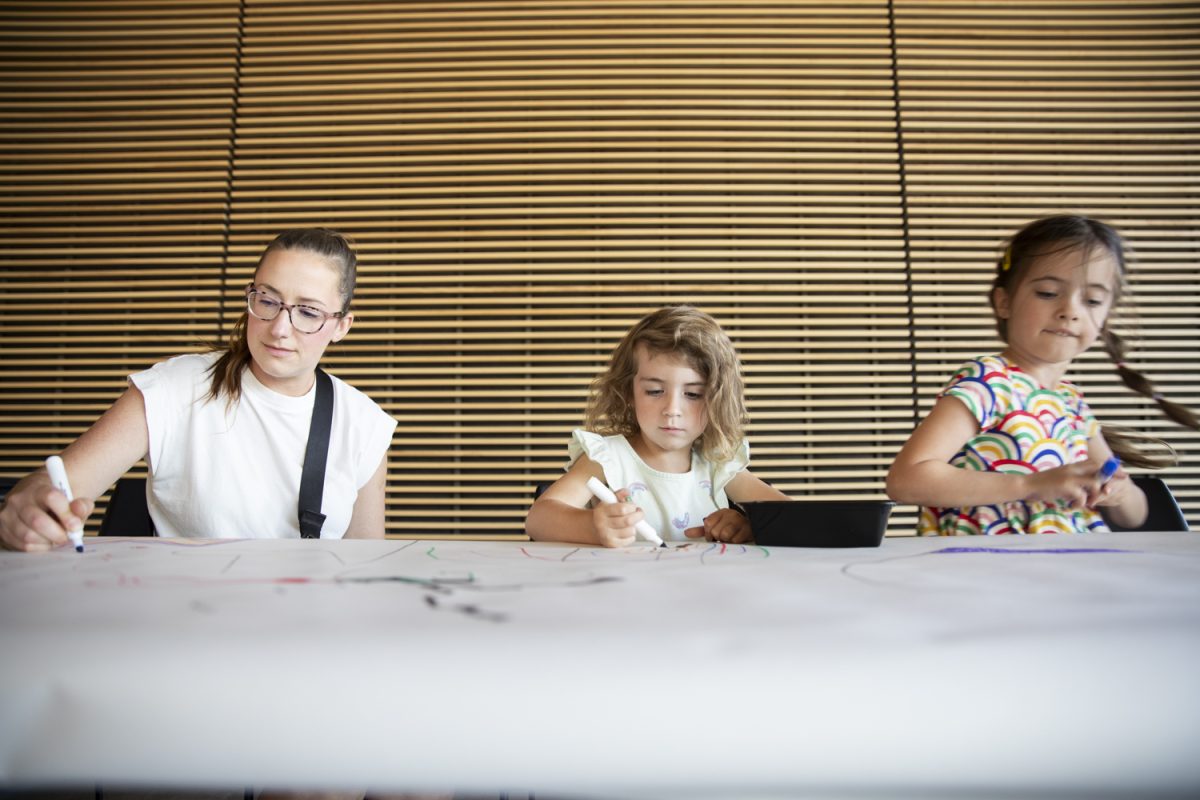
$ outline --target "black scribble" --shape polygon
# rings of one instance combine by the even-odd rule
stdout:
[[[423,578],[399,575],[390,576],[344,577],[335,579],[335,583],[352,584],[398,583],[422,588],[428,593],[423,596],[423,601],[431,610],[450,611],[483,621],[500,623],[509,621],[509,614],[489,610],[473,603],[452,604],[445,601],[453,597],[456,591],[470,591],[482,593],[515,592],[548,588],[575,588],[619,582],[625,579],[617,576],[599,576],[569,581],[528,584],[482,584],[472,576],[453,578]]]
[[[192,600],[189,604],[189,608],[193,611],[200,614],[209,615],[216,613],[215,607],[201,600]]]

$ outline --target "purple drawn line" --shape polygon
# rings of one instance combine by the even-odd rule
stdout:
[[[1142,552],[1112,548],[1049,548],[1015,549],[992,547],[959,547],[948,547],[929,552],[932,554],[990,553],[1005,554],[1071,554],[1094,553],[1135,553]]]

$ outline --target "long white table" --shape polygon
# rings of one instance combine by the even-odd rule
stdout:
[[[86,553],[0,554],[0,788],[93,785],[490,791],[521,787],[543,796],[631,797],[958,796],[1093,796],[1200,795],[1200,534],[1161,534],[887,540],[879,549],[822,550],[692,545],[683,548],[610,550],[530,543],[88,539]]]

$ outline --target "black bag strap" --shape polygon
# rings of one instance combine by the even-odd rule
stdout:
[[[298,520],[302,539],[318,538],[326,516],[321,513],[323,490],[333,411],[333,390],[332,379],[319,366],[316,370],[316,392],[299,489]]]

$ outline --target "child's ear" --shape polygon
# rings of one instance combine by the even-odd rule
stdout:
[[[1007,290],[1003,287],[997,287],[993,289],[992,298],[992,304],[998,318],[1007,319],[1010,314],[1010,298]]]

